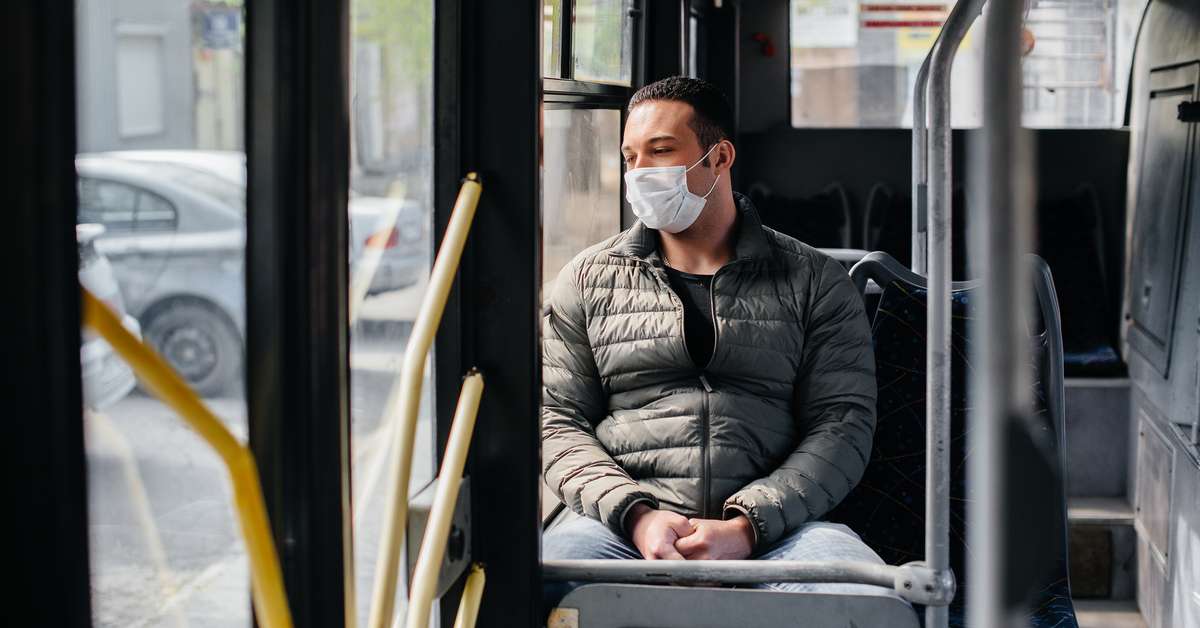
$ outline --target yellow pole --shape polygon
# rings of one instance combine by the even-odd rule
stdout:
[[[486,578],[482,566],[474,562],[471,566],[471,572],[466,581],[460,602],[458,614],[453,628],[474,628],[476,623]]]
[[[194,392],[159,355],[127,331],[112,312],[89,292],[81,287],[83,323],[98,331],[132,368],[143,384],[157,397],[169,405],[185,419],[192,428],[214,448],[224,461],[230,473],[250,563],[252,592],[257,619],[264,628],[291,628],[293,624],[284,590],[280,565],[269,527],[260,481],[253,456],[201,402]]]
[[[483,389],[483,375],[476,369],[472,369],[465,379],[448,439],[433,501],[413,576],[407,614],[406,628],[428,628],[430,606],[435,596],[438,579],[473,430]]]
[[[388,472],[390,483],[385,506],[368,626],[372,628],[389,628],[392,622],[404,534],[408,516],[408,491],[425,359],[436,333],[480,196],[481,186],[475,173],[470,173],[462,186],[431,274],[429,287],[423,300],[407,345],[399,384],[399,422],[393,432],[392,457]]]

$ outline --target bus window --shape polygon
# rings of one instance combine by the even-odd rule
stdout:
[[[623,172],[620,156],[621,119],[620,110],[586,109],[544,111],[544,128],[543,153],[546,166],[543,184],[545,214],[544,218],[543,283],[551,284],[565,265],[586,248],[620,231],[621,181]]]
[[[792,125],[796,127],[912,127],[912,92],[916,76],[955,0],[915,3],[890,0],[790,0]],[[1025,16],[1025,43],[1032,46],[1022,63],[1025,90],[1023,124],[1031,128],[1122,127],[1132,48],[1146,0],[1101,0],[1097,2],[1032,2]],[[961,45],[953,65],[951,114],[953,127],[977,127],[980,123],[981,42],[976,36],[986,18],[986,9]]]
[[[389,394],[396,388],[410,332],[428,283],[432,256],[432,69],[433,3],[429,0],[352,0],[351,156],[349,214],[350,220],[351,430],[355,605],[359,625],[367,624],[386,493],[391,431],[397,420],[395,407],[388,405]],[[414,495],[433,479],[436,464],[433,425],[433,370],[426,368],[409,492]],[[406,586],[400,586],[396,614],[403,617]]]
[[[76,2],[78,192],[81,253],[80,282],[114,307],[124,308],[126,327],[139,333],[205,398],[205,402],[236,436],[247,437],[247,414],[244,389],[245,294],[244,279],[245,205],[243,12],[239,1],[113,3],[102,0]],[[89,541],[94,626],[195,625],[250,626],[251,616],[248,566],[225,467],[215,452],[166,405],[134,388],[133,378],[104,341],[87,334],[81,349],[86,406],[84,425],[88,470]]]
[[[575,0],[572,39],[572,48],[574,63],[574,76],[575,80],[601,82],[629,86],[631,82],[633,28],[630,13],[633,0]]]
[[[790,0],[792,125],[796,127],[912,127],[912,94],[916,76],[954,2],[950,0],[918,3],[875,2],[866,0]],[[951,116],[955,127],[980,125],[979,78],[982,74],[981,20],[977,22],[962,43],[953,66]]]

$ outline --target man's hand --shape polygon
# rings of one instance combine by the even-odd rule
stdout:
[[[744,514],[728,520],[694,519],[687,520],[693,531],[675,541],[675,549],[687,560],[739,560],[748,558],[753,550],[754,536],[753,526]]]
[[[646,560],[683,560],[686,558],[674,547],[680,538],[693,533],[694,528],[686,517],[669,511],[652,509],[643,502],[634,505],[626,516],[625,527],[630,538]]]

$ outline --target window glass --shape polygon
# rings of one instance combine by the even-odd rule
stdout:
[[[1031,127],[1103,127],[1120,126],[1123,115],[1125,85],[1118,87],[1115,49],[1116,0],[1090,0],[1086,2],[1034,2],[1026,14],[1027,41],[1032,41],[1033,47],[1022,63],[1025,87],[1023,123]]]
[[[924,3],[900,2],[896,0],[791,0],[791,82],[793,127],[912,127],[912,99],[916,75],[955,1],[946,0]],[[1132,49],[1146,0],[1034,1],[1026,11],[1025,38],[1034,45],[1022,62],[1025,87],[1023,125],[1036,128],[1077,127],[1113,127],[1122,125]],[[986,10],[965,38],[952,65],[952,124],[957,127],[977,127],[981,122],[982,31]]]
[[[177,224],[208,225],[205,214],[220,203],[225,217],[244,215],[242,11],[239,0],[146,0],[130,3],[87,0],[76,3],[78,148],[78,221],[103,224],[104,230],[82,226],[76,230],[81,249],[94,252],[80,257],[79,282],[117,312],[127,328],[141,335],[200,393],[208,407],[244,442],[247,431],[243,380],[245,284],[243,235],[213,239],[203,227],[193,232],[187,255],[179,255]],[[81,342],[88,477],[92,623],[97,626],[251,626],[249,569],[225,468],[217,454],[166,405],[135,388],[132,372],[101,337],[86,333]],[[193,163],[236,174],[208,186],[198,181],[218,178]],[[200,202],[194,193],[199,189],[213,202]],[[190,297],[179,299],[179,286],[186,286]]]
[[[136,230],[169,230],[174,228],[176,224],[176,213],[174,207],[167,201],[158,195],[142,190],[138,196],[136,223]]]
[[[629,86],[631,82],[632,33],[631,0],[576,0],[573,19],[572,48],[574,63],[574,80],[602,82]]]
[[[551,78],[561,78],[562,20],[563,0],[544,0],[543,7],[543,44],[542,48],[543,60],[543,76]]]
[[[211,164],[199,159],[196,163],[177,163],[148,161],[142,163],[148,176],[173,183],[190,191],[204,195],[244,214],[246,210],[245,195],[244,155],[240,153],[229,153],[227,163],[222,164],[214,159]],[[230,166],[228,174],[222,175],[207,172],[203,169],[209,165],[216,168],[218,164]]]
[[[78,183],[79,204],[77,220],[81,223],[96,223],[104,225],[108,231],[131,230],[134,226],[137,193],[136,189],[128,185],[102,180],[83,178]]]
[[[923,3],[864,0],[791,0],[791,83],[793,127],[912,127],[912,95],[917,73],[955,1],[951,0]],[[980,124],[980,81],[982,53],[982,19],[978,19],[962,43],[952,67],[952,124],[960,127]]]
[[[390,433],[396,423],[394,402],[389,406],[390,394],[397,386],[410,331],[428,284],[433,252],[431,187],[432,177],[432,0],[352,0],[351,166],[349,213],[350,244],[351,386],[351,427],[355,600],[359,626],[367,624],[380,534],[389,455]],[[435,475],[431,368],[425,368],[410,489],[413,494],[425,487]],[[396,601],[396,617],[403,617],[406,602],[403,585]]]
[[[544,215],[543,234],[543,281],[551,286],[560,271],[578,252],[620,231],[622,166],[620,150],[621,130],[620,112],[616,110],[586,109],[561,110],[549,109],[544,112],[543,156],[545,165],[543,196]]]

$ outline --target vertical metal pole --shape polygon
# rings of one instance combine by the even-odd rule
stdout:
[[[1024,2],[1001,0],[989,12],[985,36],[983,114],[984,123],[979,144],[972,145],[971,169],[982,178],[977,188],[979,202],[971,203],[981,219],[971,221],[972,242],[982,249],[985,284],[980,296],[982,314],[976,343],[980,350],[975,379],[979,410],[973,423],[969,477],[974,498],[969,516],[973,560],[968,565],[971,596],[968,614],[969,624],[983,628],[1018,626],[1023,620],[1023,609],[1014,601],[1013,583],[1006,576],[1006,563],[1017,548],[1011,547],[1004,528],[1005,514],[1016,505],[1005,502],[1007,449],[1011,447],[1010,428],[1027,409],[1028,389],[1024,381],[1022,314],[1026,311],[1028,279],[1019,255],[1028,250],[1032,239],[1034,179],[1031,133],[1021,129],[1022,83],[1020,64],[1020,31]]]
[[[940,571],[949,569],[950,412],[950,384],[952,223],[951,200],[952,184],[950,106],[950,81],[952,64],[959,45],[982,7],[984,0],[962,0],[948,17],[930,60],[929,70],[928,197],[928,284],[927,377],[927,477],[925,561],[931,568]],[[928,606],[925,625],[930,628],[945,628],[948,623],[948,607]]]
[[[927,121],[927,91],[929,68],[932,56],[937,49],[941,39],[941,32],[918,72],[914,87],[912,142],[912,197],[911,234],[911,269],[921,275],[927,274],[927,184],[928,180]]]

